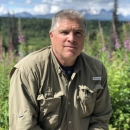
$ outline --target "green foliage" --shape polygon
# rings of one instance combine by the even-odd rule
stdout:
[[[112,117],[111,120],[112,125],[117,129],[119,129],[128,130],[130,127],[130,79],[129,81],[130,75],[130,59],[127,58],[130,57],[130,55],[124,56],[125,51],[123,54],[121,50],[120,52],[114,54],[114,59],[111,64],[112,65],[108,66],[108,80],[110,91],[113,108],[113,112],[114,112]],[[122,55],[124,57],[124,61],[122,57]]]
[[[103,62],[107,69],[108,75],[108,83],[111,99],[112,104],[113,112],[110,122],[110,130],[129,130],[130,128],[130,79],[129,81],[130,75],[130,52],[126,51],[123,47],[112,54],[111,58],[108,58],[109,54],[109,52],[100,52],[100,53],[97,58],[101,60]]]
[[[31,52],[35,50],[38,50],[40,48],[45,47],[45,46],[50,44],[49,35],[49,31],[51,23],[51,20],[49,19],[44,19],[28,18],[21,18],[21,22],[22,36],[23,34],[26,38],[26,41],[28,45],[29,46],[33,46],[34,49],[33,50],[29,50],[29,52]],[[2,32],[3,36],[3,47],[4,47],[6,51],[9,45],[9,20],[10,22],[12,18],[0,17],[0,32]],[[18,18],[14,18],[14,23],[16,23],[17,29],[14,30],[17,30],[18,28]]]
[[[119,41],[121,45],[121,48],[117,49],[115,50],[117,51],[110,52],[109,50],[110,44],[110,37],[104,33],[103,32],[103,36],[105,40],[105,44],[107,48],[106,51],[103,52],[102,50],[103,46],[103,42],[100,33],[100,31],[96,30],[94,33],[94,35],[92,35],[94,30],[93,29],[87,38],[86,37],[85,45],[85,49],[86,53],[93,56],[97,58],[103,62],[107,69],[108,75],[108,84],[110,92],[111,100],[112,104],[113,112],[110,122],[109,129],[112,130],[130,130],[130,79],[129,81],[130,75],[130,50],[124,48],[124,41],[129,39],[130,28],[130,24],[129,23],[125,23],[118,29],[120,30]],[[130,41],[129,41],[129,45],[130,45]]]
[[[31,52],[38,49],[46,46],[47,45],[51,44],[49,38],[49,31],[51,23],[51,20],[49,19],[45,19],[27,18],[21,18],[21,27],[23,35],[27,37],[26,41],[27,39],[28,46],[33,46],[33,50],[29,50],[29,52]],[[97,34],[98,30],[99,32],[98,21],[87,21],[87,28],[89,35],[89,43],[92,44],[93,48],[97,45],[98,45],[96,41]],[[3,46],[7,49],[9,45],[9,18],[4,17],[0,17],[0,31],[2,32],[3,36]],[[105,42],[106,42],[108,46],[109,43],[110,31],[111,25],[111,21],[100,21],[103,29]],[[18,18],[14,18],[14,24],[15,22],[18,29]],[[119,22],[119,27],[121,27],[124,22]],[[92,53],[97,53],[97,51],[92,49],[93,50]],[[35,41],[36,39],[36,43]],[[11,20],[11,17],[10,18]]]
[[[15,60],[11,60],[11,58],[7,55],[3,55],[2,60],[0,62],[0,130],[8,130],[8,101],[9,85],[9,74],[10,70],[14,64],[15,63],[17,63],[13,61]]]
[[[106,67],[108,74],[108,84],[112,103],[113,111],[113,113],[110,122],[109,129],[112,130],[130,130],[130,79],[129,81],[130,75],[130,51],[124,49],[123,45],[125,40],[128,38],[130,30],[130,24],[126,23],[120,22],[120,34],[119,38],[120,40],[121,48],[111,53],[110,53],[109,49],[110,43],[110,33],[111,23],[110,21],[106,22],[102,21],[101,24],[103,32],[102,37],[100,31],[100,30],[98,26],[98,22],[96,21],[88,21],[87,24],[88,34],[85,41],[84,52],[85,52],[90,55],[95,57],[102,61]],[[19,49],[24,55],[28,54],[26,53],[28,50],[28,53],[32,52],[50,44],[50,40],[48,35],[50,24],[50,20],[36,19],[22,19],[21,21],[22,25],[22,29],[25,37],[25,41],[28,46],[26,46],[24,42],[20,44],[20,49]],[[13,65],[16,63],[17,59],[12,59],[7,55],[3,55],[2,59],[0,62],[0,130],[8,130],[8,104],[9,84],[9,73]],[[0,31],[1,31],[4,38],[3,41],[4,46],[8,47],[8,42],[7,19],[5,18],[1,19],[0,17],[0,24],[1,26]],[[105,43],[107,50],[103,52],[102,53],[102,48]],[[103,39],[103,37],[105,42],[104,44]]]
[[[109,87],[112,104],[113,110],[113,114],[110,121],[109,129],[112,130],[129,130],[130,122],[130,79],[129,81],[130,73],[130,65],[129,67],[130,61],[130,52],[127,51],[123,49],[121,49],[113,53],[111,58],[108,58],[109,52],[103,52],[99,51],[99,53],[97,56],[97,58],[101,60],[103,62],[107,69],[108,75],[108,85]],[[9,60],[10,58],[9,56],[5,56],[1,62],[0,60],[0,107],[1,105],[0,112],[0,130],[8,130],[8,102],[9,84],[9,74],[10,70],[12,67],[16,62],[16,60]]]

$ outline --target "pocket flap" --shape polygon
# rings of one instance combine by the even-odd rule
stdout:
[[[56,93],[55,92],[54,97],[48,98],[48,99],[58,98],[59,97],[63,96],[63,92],[61,91],[60,91]],[[39,94],[41,95],[38,95],[37,100],[46,100],[47,98],[45,98],[43,94]]]
[[[59,92],[54,94],[54,98],[56,98],[62,96],[63,96],[63,92],[61,91]]]
[[[37,100],[41,100],[46,98],[42,95],[44,94],[40,94],[39,96],[38,94]]]
[[[104,89],[101,84],[95,84],[95,88],[94,86],[93,91],[97,91],[99,89]]]

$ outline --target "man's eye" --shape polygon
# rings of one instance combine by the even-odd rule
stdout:
[[[74,33],[78,36],[81,36],[83,34],[80,32],[76,32]]]
[[[63,31],[60,33],[64,34],[68,34],[68,32],[67,31]]]

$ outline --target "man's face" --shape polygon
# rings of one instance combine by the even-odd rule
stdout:
[[[55,55],[59,61],[61,60],[65,61],[70,60],[74,61],[81,52],[83,48],[85,36],[84,27],[83,23],[82,23],[79,21],[64,19],[59,22],[58,26],[54,32],[49,32],[50,36],[50,37],[52,44],[53,51]]]

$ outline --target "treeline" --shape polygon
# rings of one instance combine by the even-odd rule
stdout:
[[[32,51],[37,50],[43,47],[51,44],[50,41],[48,33],[51,25],[51,20],[49,19],[45,19],[27,18],[23,18],[19,19],[14,17],[0,17],[0,33],[2,34],[3,38],[3,46],[5,49],[7,51],[9,47],[9,27],[11,23],[8,23],[12,20],[14,22],[11,22],[16,24],[15,31],[17,32],[20,25],[22,35],[26,37],[26,41],[28,46],[29,51]],[[91,39],[93,41],[96,37],[97,33],[99,30],[99,21],[86,21],[87,23],[87,28],[90,41],[91,43]],[[112,21],[100,21],[101,26],[103,30],[104,35],[106,36],[108,36],[104,39],[108,41],[110,37],[112,25]],[[121,27],[123,22],[119,22],[119,28]],[[19,22],[20,19],[20,24]]]
[[[40,48],[49,44],[50,44],[49,37],[48,33],[50,28],[51,22],[51,20],[45,19],[38,19],[32,18],[34,19],[26,18],[21,18],[20,21],[21,26],[20,24],[19,26],[19,19],[17,18],[11,17],[13,18],[9,17],[7,18],[3,17],[0,17],[0,31],[3,37],[3,47],[7,50],[8,50],[9,44],[9,29],[11,25],[11,24],[15,23],[17,27],[17,30],[14,30],[18,32],[18,29],[20,25],[21,27],[22,35],[25,36],[26,36],[27,43],[30,50],[34,49],[35,50],[39,49]],[[9,22],[12,21],[11,23]]]
[[[119,22],[118,26],[119,36],[115,32],[115,27],[112,21],[87,21],[87,28],[88,32],[85,43],[84,52],[93,56],[101,60],[106,67],[108,74],[108,85],[110,92],[111,99],[113,111],[109,126],[109,130],[130,130],[130,92],[130,79],[129,81],[130,73],[130,24],[128,21],[127,23],[123,22]],[[51,20],[43,19],[19,19],[15,18],[15,22],[11,19],[4,18],[0,18],[1,32],[3,39],[3,43],[4,47],[7,43],[7,48],[9,48],[11,44],[6,39],[13,36],[9,34],[16,34],[13,37],[20,35],[24,35],[26,43],[23,47],[27,44],[29,51],[33,51],[41,48],[45,46],[50,44],[49,36],[48,33],[50,28]],[[9,129],[8,104],[9,82],[10,82],[9,75],[12,66],[17,63],[20,58],[19,56],[13,56],[3,53],[0,59],[0,107],[1,105],[0,114],[0,130],[5,130]],[[112,42],[116,50],[112,52],[109,51],[110,46]],[[10,22],[12,24],[9,24],[9,20]]]

